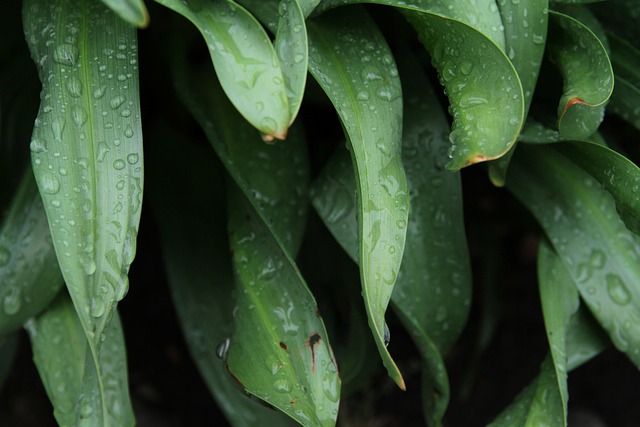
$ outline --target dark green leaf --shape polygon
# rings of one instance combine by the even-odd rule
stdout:
[[[63,280],[52,243],[48,223],[32,172],[29,167],[23,175],[21,183],[17,189],[12,205],[0,229],[0,336],[20,328],[27,320],[40,312],[48,305],[63,286]]]
[[[612,52],[612,63],[615,74],[616,82],[609,109],[639,129],[640,129],[640,92],[640,50],[637,49],[627,41],[610,33],[609,40]]]
[[[11,368],[18,349],[18,335],[14,333],[0,338],[0,391],[1,391],[7,377],[11,371]]]
[[[136,34],[134,29],[99,2],[84,0],[64,0],[54,3],[43,0],[24,1],[23,13],[26,37],[43,85],[42,100],[30,145],[33,167],[49,222],[54,245],[66,284],[92,348],[97,351],[116,304],[128,291],[128,269],[134,258],[142,197],[143,176],[142,141],[139,105]]]
[[[578,140],[587,138],[597,130],[603,118],[605,104],[609,99],[613,90],[614,76],[605,47],[601,41],[588,26],[595,20],[586,8],[571,8],[572,16],[553,11],[550,12],[550,24],[549,47],[550,57],[558,67],[564,79],[563,93],[558,108],[558,130],[565,139]]]
[[[508,187],[535,216],[543,227],[555,249],[567,268],[583,299],[598,321],[607,332],[618,349],[626,354],[636,365],[640,365],[640,345],[638,341],[640,321],[640,238],[628,230],[618,214],[613,197],[591,176],[570,160],[549,147],[521,147],[514,159],[514,166],[510,171]]]
[[[310,71],[330,98],[339,115],[347,134],[356,174],[358,233],[358,263],[360,267],[363,295],[371,329],[384,364],[393,380],[404,390],[404,380],[386,348],[384,336],[385,322],[384,317],[400,265],[404,248],[409,201],[406,179],[400,157],[402,105],[402,95],[396,67],[386,42],[373,22],[361,8],[351,8],[340,14],[328,12],[319,19],[308,23],[310,50]]]
[[[122,427],[133,426],[135,422],[128,391],[127,370],[124,339],[119,318],[116,312],[104,333],[105,340],[102,346],[98,363],[94,363],[93,352],[71,301],[66,293],[62,293],[49,307],[46,311],[25,325],[30,337],[35,362],[45,389],[53,406],[55,418],[60,426],[89,427]]]

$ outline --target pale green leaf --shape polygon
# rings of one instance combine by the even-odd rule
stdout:
[[[400,266],[404,247],[409,203],[407,185],[400,154],[402,123],[402,95],[396,67],[386,42],[373,22],[361,8],[348,8],[341,13],[327,12],[318,19],[308,23],[310,49],[309,70],[330,98],[340,117],[347,135],[356,174],[358,234],[358,264],[360,268],[363,295],[371,329],[384,363],[390,375],[400,387],[404,389],[404,382],[400,373],[385,346],[384,334],[385,324],[384,316]]]
[[[158,223],[167,273],[174,303],[179,317],[185,340],[202,376],[215,399],[229,421],[236,427],[280,426],[293,425],[293,421],[278,412],[268,409],[245,396],[228,373],[224,362],[216,353],[220,345],[224,345],[233,332],[233,280],[225,214],[218,206],[224,198],[224,177],[211,149],[204,149],[183,140],[178,151],[170,144],[180,138],[176,132],[160,126],[155,133],[157,144],[150,160],[148,170],[153,179],[150,188],[155,217]],[[177,161],[192,166],[177,177],[163,172]],[[199,188],[198,197],[194,197],[184,188]]]
[[[122,427],[133,426],[135,422],[128,391],[125,345],[119,317],[116,312],[104,333],[105,340],[102,346],[98,363],[94,361],[91,349],[73,305],[67,294],[63,292],[41,315],[31,320],[25,325],[30,337],[34,360],[43,384],[53,406],[55,418],[61,427]]]
[[[52,243],[47,220],[31,168],[27,168],[15,195],[9,211],[0,228],[0,336],[20,328],[27,320],[40,312],[48,305],[63,286],[63,280]]]
[[[571,8],[572,16],[550,10],[549,44],[549,54],[552,61],[557,65],[564,79],[563,93],[558,108],[558,130],[565,139],[580,140],[587,138],[597,130],[604,116],[604,106],[613,92],[614,77],[607,51],[601,40],[588,26],[595,20],[586,8]]]
[[[640,364],[640,238],[628,230],[618,214],[614,198],[595,179],[566,157],[548,146],[530,147],[522,146],[514,158],[514,167],[510,169],[508,187],[533,214],[537,218],[569,272],[583,299],[597,320],[608,333],[616,347],[627,355],[636,365]]]
[[[149,24],[149,16],[143,0],[100,0],[106,5],[119,15],[123,19],[133,25],[143,28]]]
[[[155,0],[159,3],[182,15],[194,24],[201,33],[207,44],[216,73],[225,92],[233,104],[244,117],[248,121],[265,135],[265,140],[284,139],[292,120],[286,84],[276,51],[263,27],[259,23],[247,10],[230,0],[215,1],[197,0],[182,1],[178,0]]]
[[[40,108],[30,144],[33,168],[48,219],[58,260],[68,289],[93,350],[97,351],[116,304],[128,291],[128,269],[134,258],[142,198],[143,176],[142,141],[139,105],[136,34],[134,29],[99,2],[86,0],[64,0],[54,3],[43,0],[24,1],[23,15],[26,38],[43,85]]]

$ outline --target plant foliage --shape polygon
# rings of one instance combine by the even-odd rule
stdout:
[[[471,268],[500,257],[495,243],[481,256],[470,254],[467,235],[498,236],[515,227],[536,234],[538,301],[547,337],[547,356],[536,361],[540,372],[502,412],[493,414],[492,426],[566,426],[569,408],[568,373],[612,345],[640,368],[640,171],[636,165],[638,149],[629,143],[640,128],[640,38],[635,1],[461,0],[155,0],[13,0],[2,6],[0,53],[0,382],[5,378],[17,348],[16,331],[26,328],[37,369],[60,426],[134,426],[124,336],[118,305],[129,290],[129,270],[137,251],[146,174],[145,210],[154,223],[173,302],[190,353],[219,407],[233,426],[291,425],[318,426],[352,425],[348,402],[359,400],[383,367],[401,390],[408,388],[403,350],[419,361],[422,418],[427,426],[442,426],[454,392],[445,362],[468,325],[472,305],[485,313],[471,366],[479,363],[493,330],[495,275],[480,280]],[[482,198],[462,183],[466,175],[492,182],[508,210],[519,203],[516,217],[465,218],[463,204]],[[486,287],[483,298],[472,296],[472,278]]]

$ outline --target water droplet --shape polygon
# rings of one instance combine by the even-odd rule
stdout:
[[[82,266],[86,275],[90,275],[89,276],[94,274],[97,268],[96,261],[92,258],[88,258],[83,261]]]
[[[62,139],[62,134],[64,130],[66,121],[61,121],[57,119],[54,119],[51,124],[53,134],[55,141],[60,142]]]
[[[294,57],[294,62],[298,64],[302,62],[304,60],[305,56],[302,54],[296,54]]]
[[[116,187],[119,190],[123,190],[125,186],[125,181],[123,180],[121,180],[117,182]]]
[[[129,138],[133,137],[134,133],[134,131],[131,125],[127,125],[124,131],[124,133],[125,137]]]
[[[93,408],[90,402],[85,402],[81,405],[80,412],[80,418],[82,419],[86,419],[92,416],[93,414]]]
[[[110,107],[115,110],[116,109],[120,107],[126,100],[125,96],[119,95],[111,99],[109,102]]]
[[[123,117],[127,117],[131,116],[132,113],[130,109],[126,108],[124,108],[120,113],[121,116]]]
[[[615,303],[620,305],[624,305],[628,304],[631,300],[631,295],[625,284],[619,276],[614,274],[608,274],[606,277],[607,286],[607,290],[611,298]]]
[[[96,157],[99,162],[103,162],[106,156],[110,151],[110,149],[106,141],[100,141],[98,144]]]
[[[35,138],[31,140],[30,145],[30,151],[33,153],[39,153],[47,151],[45,142]]]
[[[83,126],[86,122],[88,118],[88,116],[84,108],[78,105],[74,105],[71,110],[72,119],[76,125],[78,127],[79,127]]]
[[[127,162],[132,165],[136,164],[139,160],[139,155],[136,153],[130,153],[127,157]]]
[[[407,225],[407,222],[404,220],[398,220],[396,223],[397,227],[401,229],[405,229]]]
[[[222,360],[226,360],[227,357],[230,344],[230,338],[227,338],[219,344],[216,349],[216,354],[218,358]]]
[[[21,293],[19,289],[14,287],[8,291],[3,300],[3,309],[6,315],[10,316],[16,314],[20,310],[21,304]]]
[[[56,199],[55,199],[51,201],[51,205],[55,208],[57,208],[61,206],[61,204],[60,200]]]
[[[72,76],[67,80],[66,84],[66,88],[68,93],[73,97],[77,98],[81,96],[83,87],[82,88],[82,83],[77,77],[73,76]]]
[[[118,80],[122,82],[126,81],[127,80],[127,76],[124,74],[119,74],[117,77]]]
[[[78,48],[68,43],[65,43],[60,45],[55,49],[54,54],[54,61],[62,65],[70,66],[74,66],[76,63],[78,58],[79,52]]]
[[[390,341],[390,331],[387,324],[385,322],[384,324],[383,337],[383,341],[386,348],[389,345]]]
[[[93,93],[94,98],[96,99],[100,99],[104,96],[106,91],[106,87],[99,87],[101,88],[97,88]]]
[[[121,170],[125,168],[126,164],[123,160],[119,159],[118,159],[113,162],[113,167],[117,170]]]
[[[40,188],[43,193],[52,195],[58,193],[60,189],[60,183],[56,177],[50,173],[43,173],[40,177]]]
[[[388,249],[388,250],[390,254],[394,254],[396,251],[396,250],[395,246],[390,246]]]
[[[284,379],[279,379],[274,382],[273,387],[276,392],[283,393],[287,393],[291,392],[292,388],[291,384],[288,380]]]

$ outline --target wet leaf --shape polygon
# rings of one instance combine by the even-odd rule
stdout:
[[[610,33],[608,36],[612,52],[612,63],[615,74],[616,81],[609,109],[633,125],[638,129],[640,129],[640,98],[640,50],[636,49],[632,44],[625,40]]]
[[[97,360],[97,352],[116,304],[128,291],[128,269],[134,258],[142,198],[143,176],[142,141],[139,105],[136,34],[134,29],[99,2],[84,0],[65,0],[55,3],[42,0],[29,0],[24,3],[23,14],[26,38],[43,85],[40,108],[30,144],[34,174],[42,197],[59,263],[68,289]]]
[[[386,348],[384,337],[385,322],[384,317],[403,254],[409,204],[406,180],[400,157],[402,104],[402,97],[397,69],[386,42],[373,22],[361,8],[350,8],[339,14],[328,12],[318,19],[308,23],[310,50],[309,70],[331,100],[339,115],[347,134],[353,162],[357,175],[358,264],[361,270],[362,289],[370,327],[385,366],[396,383],[404,390],[404,380]]]
[[[47,394],[53,406],[56,420],[60,426],[83,426],[120,427],[133,426],[135,422],[129,396],[127,378],[127,370],[124,339],[119,318],[116,312],[104,333],[105,340],[103,344],[98,363],[94,363],[91,347],[71,301],[66,293],[61,293],[45,312],[28,322],[25,326],[30,336],[34,360]]]
[[[230,239],[235,269],[238,295],[234,316],[236,327],[232,336],[227,361],[228,371],[240,385],[249,392],[281,410],[303,425],[308,426],[334,426],[336,421],[340,394],[340,381],[328,337],[314,300],[294,263],[280,246],[249,202],[239,189],[229,185],[229,219]]]
[[[602,145],[584,142],[568,142],[554,147],[590,174],[614,197],[617,209],[626,226],[636,234],[640,234],[640,199],[637,195],[640,191],[640,169],[632,162],[622,155]]]
[[[30,318],[42,311],[53,299],[63,286],[63,280],[52,243],[48,223],[32,171],[29,167],[24,174],[8,213],[0,228],[0,336],[18,329]]]
[[[640,238],[628,230],[618,214],[615,201],[611,194],[601,187],[599,182],[566,157],[549,147],[522,146],[514,158],[514,166],[510,171],[508,187],[539,221],[569,272],[583,299],[597,320],[608,333],[616,347],[630,358],[636,365],[640,364],[639,322],[640,314]]]
[[[432,57],[432,63],[437,70],[450,102],[450,113],[453,117],[452,131],[449,138],[452,144],[449,154],[451,158],[447,167],[454,170],[476,163],[497,158],[505,154],[514,143],[523,123],[524,113],[524,100],[522,87],[516,71],[504,52],[505,42],[500,15],[497,7],[470,8],[467,2],[457,1],[443,3],[433,2],[389,0],[373,0],[368,2],[396,7],[403,13],[418,33],[420,39]],[[338,0],[322,3],[320,7],[332,5],[358,3],[363,2],[356,0]]]
[[[148,26],[149,22],[149,16],[143,0],[103,0],[101,1],[115,12],[123,19],[133,25],[143,28]]]
[[[205,149],[183,141],[178,151],[170,143],[179,139],[177,132],[160,126],[154,134],[157,144],[149,163],[149,172],[152,177],[150,189],[155,217],[158,222],[166,268],[173,299],[180,321],[184,336],[193,358],[211,393],[229,421],[236,427],[263,426],[268,425],[279,426],[294,425],[293,421],[283,415],[247,398],[227,372],[225,362],[218,357],[217,350],[233,332],[233,278],[226,223],[226,214],[218,207],[224,198],[224,177],[211,149]],[[176,162],[193,166],[178,177],[163,173]],[[184,188],[199,188],[198,197],[194,197]]]
[[[552,61],[556,64],[564,79],[563,93],[558,108],[558,128],[561,135],[568,140],[581,140],[587,138],[597,130],[604,116],[604,105],[609,99],[613,90],[614,76],[606,49],[602,42],[587,25],[593,25],[594,19],[586,8],[571,8],[572,16],[550,10],[549,33],[549,54]]]
[[[293,120],[284,77],[276,51],[267,34],[259,23],[247,10],[230,0],[212,2],[204,0],[191,0],[184,2],[177,0],[155,0],[159,3],[182,15],[194,24],[206,41],[216,73],[224,91],[243,117],[264,134],[266,140],[282,139],[286,137],[289,124]],[[288,8],[295,14],[295,8]],[[301,90],[298,82],[297,90]],[[295,86],[296,82],[290,82]]]

